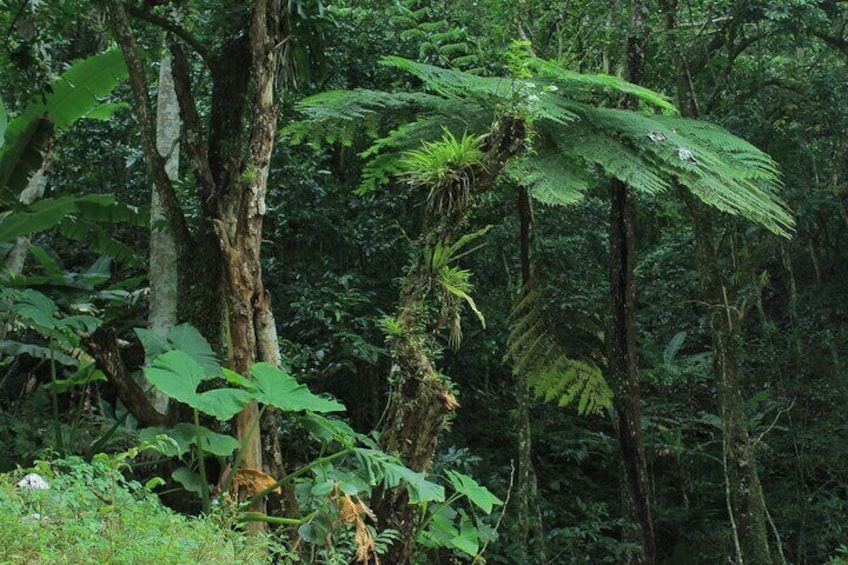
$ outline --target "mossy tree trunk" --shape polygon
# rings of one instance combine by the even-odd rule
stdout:
[[[767,511],[757,469],[754,447],[750,437],[740,377],[740,332],[745,312],[731,306],[729,293],[718,262],[718,251],[715,246],[710,211],[695,201],[687,192],[682,195],[692,218],[703,294],[711,309],[708,315],[714,358],[714,371],[719,383],[718,405],[722,422],[723,456],[727,502],[736,563],[748,565],[772,565],[768,531]]]
[[[701,287],[704,299],[711,309],[708,314],[714,361],[714,370],[719,386],[718,406],[722,422],[723,458],[729,519],[736,562],[748,565],[768,565],[772,563],[769,541],[767,511],[759,478],[754,450],[749,433],[741,382],[739,362],[741,351],[739,342],[743,313],[732,307],[730,301],[735,298],[735,289],[728,290],[727,278],[720,265],[720,251],[715,242],[712,218],[713,212],[697,201],[691,193],[681,189],[680,193],[692,219]],[[699,102],[691,77],[700,72],[711,61],[707,55],[699,54],[695,60],[687,60],[682,49],[677,48],[677,3],[673,0],[667,0],[662,4],[672,47],[672,59],[677,75],[677,100],[683,116],[695,119],[699,117]],[[742,24],[734,17],[727,25],[729,31],[720,38],[722,42],[711,46],[706,53],[717,54],[725,42],[728,60],[725,64],[726,74],[730,73],[733,61],[745,48],[736,43],[737,27]]]
[[[525,373],[519,370],[516,375],[516,419],[518,442],[518,468],[515,492],[517,503],[517,510],[522,562],[530,563],[530,555],[539,563],[545,563],[545,547],[540,512],[537,512],[538,506],[535,471],[532,462],[532,437],[530,421],[530,394]],[[533,213],[530,192],[526,186],[520,186],[518,192],[517,201],[520,229],[519,239],[520,248],[522,295],[530,291],[533,279],[532,255],[533,227]]]
[[[404,464],[416,472],[426,472],[430,467],[445,421],[459,406],[448,379],[433,366],[433,358],[439,334],[452,323],[453,315],[445,315],[445,296],[439,290],[438,274],[426,252],[440,246],[448,246],[461,236],[469,214],[480,195],[491,189],[507,160],[522,149],[526,128],[520,119],[505,118],[497,124],[487,138],[482,159],[469,170],[459,171],[462,185],[440,187],[438,191],[446,194],[450,191],[453,205],[443,214],[440,206],[429,206],[414,257],[405,274],[394,322],[395,331],[390,337],[391,370],[389,403],[381,428],[381,447],[388,452],[399,454]],[[386,562],[401,565],[412,565],[420,520],[419,508],[410,503],[406,489],[400,487],[375,493],[373,504],[380,526],[398,530],[402,537],[391,546]],[[452,198],[459,194],[467,194],[469,198]]]

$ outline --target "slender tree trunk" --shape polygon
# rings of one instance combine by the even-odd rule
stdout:
[[[708,304],[713,306],[709,315],[715,374],[720,385],[719,410],[722,420],[723,451],[729,518],[737,564],[762,565],[771,564],[767,524],[767,511],[758,475],[755,457],[748,431],[748,425],[740,382],[739,368],[741,317],[731,308],[725,278],[718,263],[718,250],[714,243],[712,220],[712,211],[696,201],[690,193],[681,188],[680,192],[692,219],[702,291]],[[676,2],[668,0],[664,7],[667,28],[672,32],[672,60],[677,72],[677,98],[683,117],[697,119],[699,106],[691,75],[693,71],[680,49],[676,48]],[[694,72],[709,62],[705,58]]]
[[[117,0],[108,0],[110,20],[127,62],[145,158],[177,245],[180,268],[180,298],[188,304],[181,309],[190,321],[196,321],[223,353],[225,365],[245,375],[256,361],[280,362],[270,301],[263,286],[260,260],[262,221],[266,210],[265,199],[279,103],[275,90],[281,66],[278,59],[284,36],[283,18],[290,17],[280,0],[253,0],[244,30],[232,29],[215,54],[195,41],[189,41],[212,71],[212,90],[210,124],[207,136],[192,92],[188,60],[177,42],[172,45],[175,88],[186,135],[186,148],[195,173],[201,210],[201,227],[192,239],[161,155],[156,151],[154,122],[151,114],[143,59],[135,42],[125,5]],[[248,404],[234,419],[236,435],[242,443],[242,463],[248,468],[263,469],[259,408],[255,402]],[[251,521],[249,530],[262,529],[264,523]]]
[[[434,368],[431,359],[435,338],[448,323],[441,315],[435,322],[427,312],[428,306],[437,305],[433,295],[439,284],[436,273],[426,257],[425,251],[439,245],[447,246],[457,238],[466,222],[475,197],[489,190],[508,159],[521,150],[526,132],[524,122],[506,117],[497,125],[487,139],[486,152],[481,162],[467,177],[472,180],[468,189],[469,199],[458,199],[456,207],[444,216],[433,207],[429,207],[415,257],[405,275],[396,315],[397,332],[391,336],[390,351],[393,366],[389,381],[393,384],[382,428],[381,445],[387,452],[400,454],[402,461],[415,472],[426,472],[429,468],[446,420],[459,406],[446,377]],[[419,508],[411,504],[405,489],[400,487],[375,493],[373,507],[381,526],[398,530],[402,537],[391,546],[385,562],[397,565],[412,565],[420,518]],[[456,186],[457,194],[465,193],[465,187]]]
[[[18,199],[22,204],[29,205],[42,198],[45,191],[52,158],[52,153],[50,149],[50,143],[48,143],[41,167],[37,170],[29,180],[27,185],[21,192]],[[21,236],[16,239],[11,248],[3,259],[3,267],[12,275],[22,275],[31,242],[30,236]],[[11,326],[6,324],[0,324],[0,340],[4,340]]]
[[[532,438],[530,422],[530,396],[525,373],[519,371],[516,375],[516,391],[518,438],[518,476],[515,495],[519,505],[517,509],[522,562],[530,563],[529,558],[532,553],[537,563],[544,563],[544,540],[541,534],[542,526],[540,518],[535,510],[538,504],[535,485],[536,481],[535,473],[532,463]],[[518,192],[517,203],[520,225],[520,243],[522,286],[522,294],[527,293],[532,283],[532,259],[531,254],[533,231],[533,218],[530,194],[526,186],[520,186]]]
[[[52,158],[52,153],[49,148],[44,155],[42,165],[30,178],[27,185],[21,192],[18,201],[25,205],[30,205],[43,197],[45,191]],[[20,275],[23,271],[31,240],[29,236],[17,237],[12,247],[5,257],[4,266],[12,275]]]
[[[148,319],[148,327],[154,333],[163,337],[177,324],[177,308],[179,291],[177,266],[178,260],[175,242],[169,226],[157,191],[153,189],[151,193],[150,226],[149,273],[150,289]],[[171,55],[165,55],[161,61],[157,96],[156,143],[158,152],[165,160],[165,173],[171,181],[177,180],[179,167],[179,143],[180,131],[179,110],[171,67]],[[156,389],[152,389],[149,394],[154,408],[162,414],[167,413],[169,401],[168,397]]]
[[[638,531],[625,532],[625,538],[639,542],[642,553],[629,556],[629,563],[652,565],[656,560],[656,550],[651,508],[647,467],[641,428],[640,390],[635,332],[636,291],[634,274],[635,258],[635,209],[629,189],[623,182],[615,180],[611,182],[610,249],[610,290],[611,294],[610,373],[614,391],[614,403],[617,431],[622,458],[623,482],[627,485],[623,492],[623,507],[638,527]],[[642,81],[648,34],[647,28],[648,6],[646,0],[632,0],[629,30],[626,46],[626,80],[638,84]],[[635,99],[627,97],[622,106],[635,109],[638,105]]]
[[[634,271],[635,251],[634,208],[628,188],[622,183],[614,180],[611,187],[612,209],[610,227],[612,322],[612,331],[610,337],[610,372],[614,389],[615,422],[622,459],[623,483],[627,486],[623,491],[623,505],[638,530],[625,533],[625,538],[640,544],[642,549],[640,554],[631,554],[629,562],[635,564],[654,564],[656,554],[646,461],[641,426],[640,388],[638,377],[638,361],[635,334],[635,282]]]
[[[722,432],[729,510],[737,563],[748,565],[771,565],[766,509],[753,448],[749,433],[744,399],[741,390],[739,368],[741,317],[730,305],[727,288],[724,284],[713,239],[710,212],[697,203],[689,193],[682,193],[693,221],[702,287],[708,303],[713,307],[710,313],[710,328],[713,347],[715,373],[720,382],[719,407],[723,425]]]

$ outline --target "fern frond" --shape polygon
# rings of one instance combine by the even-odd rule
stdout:
[[[426,86],[438,94],[447,98],[471,98],[490,102],[494,100],[510,98],[512,94],[512,80],[500,77],[482,77],[465,73],[461,71],[443,68],[418,62],[395,56],[389,56],[382,59],[380,64],[384,66],[398,69],[409,73],[417,77],[424,82]]]
[[[514,306],[511,316],[513,327],[508,339],[508,356],[514,361],[514,371],[524,373],[529,387],[536,396],[563,406],[577,402],[578,413],[585,414],[601,411],[612,404],[612,392],[604,378],[598,363],[601,347],[599,332],[591,320],[573,315],[567,331],[561,334],[552,315],[552,306],[539,290],[529,290]],[[568,337],[563,339],[566,332]]]
[[[531,195],[535,200],[543,204],[564,206],[573,204],[580,201],[591,186],[591,181],[581,163],[575,161],[564,154],[546,150],[537,154],[524,156],[509,163],[506,174],[516,182],[528,187]]]
[[[318,94],[307,98],[298,103],[297,108],[307,118],[288,125],[280,131],[280,136],[289,136],[293,144],[306,143],[322,144],[340,142],[349,146],[352,142],[355,131],[365,128],[371,137],[377,137],[376,126],[387,118],[430,110],[438,109],[444,102],[443,98],[423,93],[392,93],[361,89],[349,91],[332,91]]]
[[[668,98],[651,90],[631,83],[613,76],[601,74],[585,74],[568,70],[553,62],[536,58],[529,61],[529,67],[534,70],[539,77],[551,80],[553,84],[565,89],[569,96],[575,97],[582,93],[592,93],[602,90],[610,90],[616,93],[630,95],[659,109],[672,113],[677,113],[677,110]]]
[[[586,111],[582,124],[616,137],[627,150],[630,157],[636,156],[645,170],[662,179],[665,184],[676,182],[693,192],[703,202],[722,211],[741,216],[761,225],[778,235],[789,236],[794,226],[794,220],[779,197],[780,180],[777,166],[770,157],[749,143],[712,124],[706,122],[627,111],[595,108]],[[623,178],[603,164],[599,163],[609,172],[639,190],[655,191],[656,185],[643,186],[640,179]]]
[[[597,165],[606,173],[624,182],[638,191],[655,194],[668,190],[670,186],[666,176],[655,167],[646,166],[646,161],[634,150],[613,138],[593,132],[588,128],[574,127],[565,134],[553,136],[562,151],[580,158],[588,163]]]

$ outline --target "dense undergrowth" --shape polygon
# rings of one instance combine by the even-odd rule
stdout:
[[[0,564],[76,565],[84,563],[185,565],[202,563],[210,565],[240,563],[251,565],[271,562],[272,548],[268,539],[260,536],[245,536],[235,529],[234,512],[219,506],[206,518],[197,518],[181,515],[164,506],[150,489],[137,482],[126,480],[116,466],[116,457],[97,457],[90,463],[73,457],[49,462],[37,462],[34,468],[0,475]],[[45,479],[49,488],[39,489],[27,488],[18,484],[30,471]]]

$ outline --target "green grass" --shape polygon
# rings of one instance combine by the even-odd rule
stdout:
[[[176,513],[161,504],[155,495],[137,483],[126,481],[108,460],[86,463],[77,458],[37,464],[35,471],[50,483],[48,490],[25,490],[15,485],[29,470],[22,470],[0,475],[0,564],[67,565],[91,564],[130,565],[222,564],[242,563],[251,565],[270,562],[269,542],[264,538],[245,535],[233,529],[232,514],[220,508],[208,518],[191,518]]]

